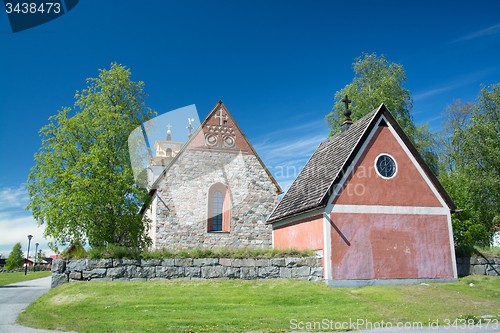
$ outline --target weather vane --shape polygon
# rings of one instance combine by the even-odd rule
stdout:
[[[351,111],[350,109],[349,111],[349,103],[351,103],[351,101],[346,94],[344,98],[342,100],[343,103],[345,103],[345,107],[344,114],[346,118],[341,126],[341,131],[344,132],[348,130],[350,126],[353,122],[351,118],[350,119]]]

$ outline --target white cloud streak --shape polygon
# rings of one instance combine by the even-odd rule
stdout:
[[[35,243],[39,243],[39,249],[42,249],[48,256],[54,253],[47,247],[47,242],[51,240],[43,238],[44,226],[38,227],[37,223],[30,213],[23,209],[28,204],[29,200],[28,194],[24,188],[25,184],[20,184],[19,188],[11,188],[9,187],[0,189],[0,255],[7,257],[15,244],[21,242],[23,251],[27,250],[28,241],[27,237],[29,234],[33,235],[31,246],[30,254],[34,253],[35,249]]]
[[[468,34],[458,39],[453,41],[452,43],[479,38],[486,36],[498,34],[500,33],[500,24],[498,24],[488,28]]]
[[[322,134],[311,136],[302,136],[289,140],[277,142],[265,142],[258,144],[256,149],[263,152],[262,155],[269,157],[275,160],[284,162],[287,159],[292,157],[295,158],[302,156],[303,157],[309,157],[314,151],[320,143],[326,140],[326,135]]]
[[[320,143],[326,140],[329,130],[324,120],[319,120],[302,124],[298,126],[286,128],[266,134],[266,135],[253,140],[255,149],[284,191],[288,189]]]
[[[30,253],[34,253],[35,243],[39,243],[39,249],[42,249],[47,255],[54,253],[47,247],[47,242],[50,241],[43,238],[44,226],[38,227],[37,223],[31,215],[12,217],[17,214],[0,213],[0,254],[7,256],[13,247],[17,242],[21,242],[23,251],[26,251],[28,243],[27,237],[30,233],[33,236]]]
[[[429,90],[414,94],[413,99],[415,101],[423,100],[429,97],[442,94],[473,83],[477,82],[486,76],[494,72],[497,68],[495,67],[469,74],[469,75],[462,76],[456,79],[452,82],[449,82],[440,87],[434,88]]]
[[[20,184],[19,188],[4,188],[0,190],[0,210],[4,210],[4,209],[21,207],[24,208],[28,204],[29,200],[27,192],[24,188],[25,184]]]

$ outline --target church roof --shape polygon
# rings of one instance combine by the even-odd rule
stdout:
[[[273,223],[281,220],[326,206],[329,198],[353,161],[375,125],[382,114],[394,128],[445,201],[450,209],[456,209],[456,206],[411,142],[384,104],[379,107],[354,123],[344,132],[340,132],[322,143],[318,147],[269,217],[267,223]]]

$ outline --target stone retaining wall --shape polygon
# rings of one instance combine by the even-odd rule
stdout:
[[[25,272],[25,268],[24,267],[22,268],[18,268],[10,270],[9,270],[2,268],[0,269],[0,273],[8,273],[21,272]],[[51,268],[49,268],[45,266],[37,266],[36,269],[36,271],[51,271]],[[34,270],[32,266],[30,267],[29,267],[27,271],[30,272],[34,272]]]
[[[470,275],[481,275],[496,276],[500,276],[500,258],[486,258],[464,257],[457,257],[457,273],[459,277]]]
[[[322,259],[312,257],[304,258],[286,257],[288,258],[254,259],[210,258],[194,259],[190,258],[180,259],[145,259],[141,260],[125,259],[100,259],[94,260],[86,259],[66,261],[54,259],[52,267],[52,289],[66,282],[87,281],[140,281],[178,278],[201,279],[219,278],[242,279],[263,279],[296,278],[314,281],[323,281]]]

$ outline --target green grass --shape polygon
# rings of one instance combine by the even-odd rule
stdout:
[[[326,284],[297,280],[182,280],[161,280],[145,282],[88,282],[70,283],[51,290],[20,314],[18,320],[20,324],[31,327],[86,332],[281,332],[291,331],[291,320],[320,324],[324,321],[345,322],[361,319],[372,322],[388,321],[405,323],[420,322],[426,325],[434,319],[442,323],[444,319],[477,318],[484,315],[492,315],[499,320],[500,306],[500,278],[481,276],[472,276],[461,279],[457,283],[398,286],[384,286],[357,288],[329,288]]]
[[[500,258],[500,247],[493,247],[485,246],[481,247],[477,246],[466,246],[462,247],[455,248],[457,257],[475,257],[496,258]]]
[[[208,249],[196,248],[169,250],[165,249],[150,251],[141,251],[137,249],[111,245],[106,248],[102,247],[91,248],[88,252],[83,248],[79,248],[78,251],[73,252],[69,255],[64,255],[64,258],[69,259],[89,258],[94,259],[108,258],[147,259],[184,258],[263,258],[286,257],[307,257],[315,255],[312,250],[306,251],[301,251],[293,249],[287,249],[283,250],[264,248],[237,248],[225,247],[213,249]]]
[[[500,258],[500,247],[478,247],[477,249],[477,253],[481,255],[481,256],[493,258]]]
[[[50,271],[38,271],[36,272],[28,272],[26,276],[24,272],[6,273],[0,273],[0,286],[2,286],[13,283],[31,280],[48,276],[52,275]]]

